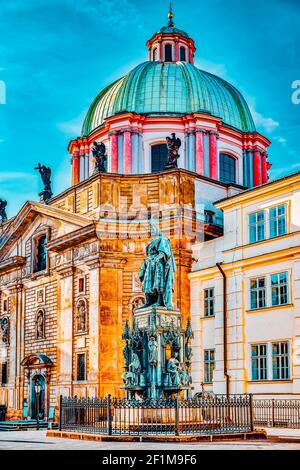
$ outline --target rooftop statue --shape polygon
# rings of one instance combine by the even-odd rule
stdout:
[[[169,310],[173,310],[172,299],[174,280],[174,274],[176,270],[176,265],[169,239],[163,235],[159,228],[151,224],[152,227],[156,236],[148,245],[146,248],[147,257],[143,264],[139,275],[142,283],[142,289],[146,298],[146,303],[144,307],[153,306],[164,307]]]
[[[103,142],[99,143],[95,141],[93,144],[92,151],[93,155],[95,159],[95,168],[94,173],[106,172],[105,165],[105,163],[107,159],[106,151],[106,147],[104,143]]]
[[[7,215],[6,211],[7,201],[0,199],[0,218],[2,223],[3,223],[7,221]]]
[[[166,137],[167,144],[168,150],[168,159],[166,167],[166,169],[170,169],[177,168],[178,166],[177,162],[180,157],[179,152],[179,150],[181,146],[181,140],[178,138],[176,138],[176,134],[172,132],[171,136],[173,137]]]
[[[40,194],[39,194],[41,198],[41,201],[47,204],[47,203],[51,198],[53,194],[51,186],[51,171],[50,167],[45,166],[38,163],[38,166],[34,170],[38,170],[41,176],[43,184],[44,184],[44,188]]]

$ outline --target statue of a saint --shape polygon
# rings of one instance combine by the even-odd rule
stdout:
[[[137,374],[141,373],[142,367],[141,369],[141,364],[139,358],[137,354],[133,352],[132,357],[132,361],[129,366],[129,371],[135,373],[133,374]]]
[[[149,363],[152,365],[156,365],[158,360],[158,345],[156,339],[155,341],[155,337],[151,336],[148,343],[149,359]]]
[[[83,300],[78,304],[77,308],[76,319],[76,332],[85,332],[86,328],[86,306]]]
[[[41,176],[43,184],[44,184],[44,188],[40,194],[41,198],[41,201],[47,204],[47,202],[52,198],[53,194],[51,186],[51,171],[50,167],[47,167],[38,163],[38,166],[34,169],[38,170]]]
[[[179,152],[179,150],[181,146],[181,140],[178,138],[176,138],[176,134],[172,132],[171,136],[173,137],[166,137],[167,144],[168,150],[168,159],[167,163],[166,168],[167,169],[177,168],[178,166],[177,162],[180,157]]]
[[[95,141],[93,144],[92,150],[93,156],[95,160],[95,168],[94,172],[95,174],[101,172],[106,172],[105,165],[106,159],[107,161],[106,149],[105,145],[103,142],[99,143]]]
[[[9,319],[6,317],[4,317],[0,322],[2,334],[2,341],[4,344],[8,344],[9,340]]]
[[[43,311],[39,311],[37,316],[36,325],[36,335],[37,339],[43,339],[44,337],[44,313]]]
[[[180,376],[179,371],[180,367],[179,362],[175,357],[171,357],[168,361],[167,363],[167,367],[166,369],[170,376],[171,380],[173,386],[179,386],[180,384]]]
[[[44,186],[44,190],[47,191],[51,192],[51,171],[50,167],[46,167],[45,165],[41,165],[39,162],[38,165],[35,169],[38,170],[41,176]]]
[[[3,223],[7,221],[7,215],[6,211],[7,201],[0,199],[0,218],[2,223]]]
[[[147,246],[146,251],[147,257],[143,264],[139,275],[142,283],[142,288],[146,298],[146,302],[145,307],[152,306],[159,306],[167,308],[169,310],[173,310],[172,297],[174,282],[174,274],[176,270],[176,265],[169,239],[163,235],[163,234],[158,228],[154,226],[156,236]]]
[[[191,377],[188,371],[186,366],[184,366],[181,368],[180,375],[180,380],[182,385],[185,386],[189,386],[191,383]]]

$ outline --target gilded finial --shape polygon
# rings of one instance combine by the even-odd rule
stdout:
[[[169,7],[169,11],[168,16],[169,20],[168,27],[174,27],[174,22],[173,20],[174,16],[172,7],[172,3],[170,3]]]

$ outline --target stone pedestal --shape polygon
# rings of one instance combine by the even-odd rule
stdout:
[[[126,341],[124,349],[125,367],[123,378],[128,397],[132,398],[138,396],[147,399],[156,399],[173,397],[182,392],[188,397],[191,383],[190,368],[191,352],[190,341],[192,337],[192,331],[189,323],[186,332],[182,327],[182,316],[178,309],[169,310],[163,307],[150,306],[135,310],[132,329],[126,324],[122,338]]]

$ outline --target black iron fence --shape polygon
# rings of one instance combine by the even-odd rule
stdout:
[[[300,399],[289,400],[285,399],[255,399],[253,402],[253,410],[254,422],[256,426],[278,427],[295,428],[300,428]]]
[[[235,395],[230,397],[222,396],[215,396],[207,398],[146,400],[120,399],[110,397],[82,399],[61,397],[60,404],[59,430],[87,433],[95,433],[111,435],[176,435],[242,433],[253,431],[252,395]]]

